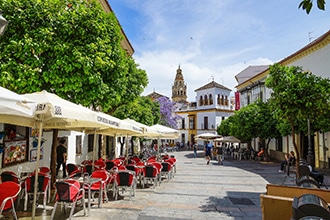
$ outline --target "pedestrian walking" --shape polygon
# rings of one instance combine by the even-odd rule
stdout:
[[[58,147],[57,145],[56,151],[57,157],[56,155],[57,160],[56,175],[57,177],[60,168],[62,165],[63,174],[63,178],[66,178],[66,167],[67,153],[67,149],[65,145],[66,141],[65,139],[60,139],[59,143],[61,144]]]
[[[207,161],[207,165],[208,165],[211,159],[211,155],[213,146],[211,145],[210,141],[207,141],[207,143],[204,148],[205,153],[205,157]]]
[[[197,148],[198,146],[196,142],[194,142],[193,145],[194,157],[197,158]]]
[[[217,158],[218,164],[223,165],[224,154],[224,150],[222,146],[220,144],[216,149],[217,154]]]

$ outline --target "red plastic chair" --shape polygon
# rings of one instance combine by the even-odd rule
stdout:
[[[168,162],[162,162],[161,176],[163,176],[169,180],[172,178],[172,165]]]
[[[102,179],[101,182],[97,182],[92,184],[90,187],[94,199],[95,192],[99,192],[101,194],[102,198],[101,202],[102,201],[108,201],[108,199],[107,195],[108,189],[107,187],[109,183],[109,179],[110,177],[109,173],[105,170],[97,170],[93,172],[92,173],[90,177],[93,178],[100,178]],[[88,186],[84,186],[85,190],[88,190]]]
[[[0,174],[1,182],[3,183],[8,181],[12,181],[18,184],[20,183],[20,178],[16,175],[17,174],[11,171],[4,171]]]
[[[81,162],[81,165],[85,166],[85,165],[89,164],[90,165],[93,163],[89,160],[85,160]]]
[[[174,170],[174,173],[176,173],[176,158],[170,158],[166,160],[165,161],[165,162],[169,162],[172,166]]]
[[[150,162],[148,163],[154,165],[157,169],[158,174],[157,174],[159,186],[161,182],[161,172],[162,168],[163,168],[161,163],[156,161],[152,161],[154,162]]]
[[[144,188],[146,184],[150,181],[153,183],[153,189],[156,186],[159,179],[159,175],[158,168],[152,164],[147,164],[143,169],[143,178],[142,187]]]
[[[72,173],[73,172],[81,169],[80,168],[78,165],[72,163],[68,163],[66,166],[66,170],[68,174],[69,177]]]
[[[94,163],[94,169],[97,170],[105,169],[106,167],[106,165],[104,161],[100,160],[96,161]]]
[[[14,204],[21,190],[21,186],[18,184],[12,181],[8,181],[0,184],[0,205],[1,203],[0,210],[0,214],[1,216],[4,211],[8,211],[11,210],[15,220],[17,220],[17,217]]]
[[[117,172],[115,182],[114,188],[115,198],[116,201],[118,198],[119,192],[121,191],[123,197],[124,192],[128,190],[129,188],[130,192],[130,200],[132,196],[135,196],[136,182],[135,174],[133,171],[127,170],[122,170]]]
[[[83,205],[84,215],[86,214],[85,201],[84,202],[85,195],[85,191],[84,189],[80,187],[80,183],[76,180],[69,179],[69,180],[60,181],[55,183],[56,191],[56,201],[51,215],[51,219],[53,219],[55,214],[56,210],[58,204],[64,205],[66,207],[71,204],[71,210],[69,218],[70,220],[72,216],[77,202],[77,201],[82,200],[81,204]]]
[[[93,165],[91,164],[88,164],[84,165],[83,169],[83,173],[88,173],[88,175],[91,175],[93,171]]]
[[[45,209],[46,207],[48,190],[50,186],[50,180],[51,178],[49,174],[43,173],[39,172],[41,173],[38,173],[38,187],[37,196],[41,195],[39,194],[43,195],[43,205]],[[24,181],[25,194],[24,211],[28,210],[27,209],[27,205],[29,196],[33,196],[34,192],[35,173],[32,173],[31,175],[27,177]]]
[[[50,168],[48,167],[39,167],[39,171],[43,173],[50,174],[51,172]]]

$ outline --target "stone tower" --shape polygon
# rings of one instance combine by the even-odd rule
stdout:
[[[187,102],[187,92],[186,94],[187,87],[185,84],[183,76],[182,71],[179,66],[177,70],[177,71],[173,86],[172,87],[172,101],[175,102],[179,103],[183,103]]]

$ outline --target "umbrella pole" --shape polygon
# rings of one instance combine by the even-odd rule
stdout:
[[[43,123],[44,122],[40,121],[39,128],[38,144],[37,149],[37,154],[36,167],[35,174],[34,191],[33,201],[32,214],[32,220],[36,219],[35,218],[36,208],[36,203],[38,187],[38,181],[39,163],[40,155],[41,141],[42,137]]]
[[[158,136],[157,141],[157,155],[159,158],[159,153],[160,143],[159,145],[160,141],[160,139]]]
[[[95,153],[96,140],[97,142],[96,135],[96,127],[94,130],[94,135],[93,146],[92,161],[92,169],[94,172],[94,161],[95,155],[96,151]]]
[[[128,162],[128,135],[126,135],[126,165]]]

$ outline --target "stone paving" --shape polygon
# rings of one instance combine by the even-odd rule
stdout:
[[[83,216],[83,212],[80,207],[72,219],[79,220],[106,220],[110,219],[123,220],[161,220],[165,219],[176,220],[212,220],[218,219],[234,220],[246,219],[257,220],[262,218],[260,203],[260,194],[265,193],[267,183],[283,184],[285,173],[278,173],[279,163],[244,160],[236,160],[226,159],[223,165],[218,165],[216,161],[212,161],[208,166],[200,151],[198,157],[194,159],[192,150],[169,153],[177,158],[177,171],[171,180],[163,180],[160,186],[144,188],[138,187],[136,191],[136,195],[130,199],[129,196],[121,197],[116,201],[112,199],[108,203],[104,203],[100,209],[93,205],[89,216]],[[63,214],[57,209],[56,219],[64,219],[68,217],[68,214]],[[294,185],[293,176],[285,180],[284,184],[289,185]],[[50,211],[47,215],[36,219],[49,219]],[[329,175],[326,174],[326,184],[329,185]]]

